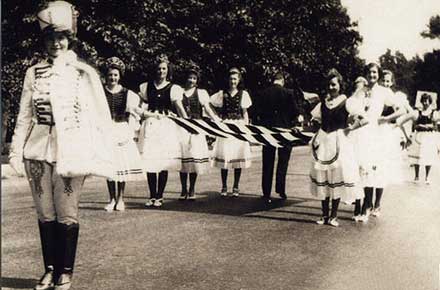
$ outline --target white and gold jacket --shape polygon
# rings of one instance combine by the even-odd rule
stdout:
[[[23,86],[18,117],[11,146],[10,158],[18,157],[25,159],[39,160],[57,164],[57,172],[64,176],[95,175],[109,177],[113,177],[113,161],[111,127],[112,123],[108,106],[99,76],[93,68],[86,64],[77,60],[76,55],[70,50],[63,58],[59,58],[52,64],[45,60],[29,68],[26,73]]]

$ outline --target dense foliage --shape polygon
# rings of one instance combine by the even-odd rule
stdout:
[[[440,37],[440,15],[436,15],[431,17],[429,22],[428,25],[428,30],[426,31],[424,31],[420,34],[424,37],[432,39],[439,39]]]
[[[408,60],[401,52],[397,51],[394,54],[388,49],[386,53],[379,57],[379,61],[382,68],[390,70],[393,72],[395,79],[395,85],[392,89],[402,91],[409,96],[411,104],[414,102],[414,98],[416,91],[414,79],[415,69],[416,63],[414,59]]]
[[[229,0],[174,0],[166,1],[144,0],[76,0],[75,4],[80,13],[78,30],[79,44],[76,51],[90,63],[98,67],[103,58],[116,55],[125,61],[129,68],[124,80],[127,86],[136,89],[139,83],[149,77],[152,62],[158,53],[167,53],[175,66],[176,81],[182,81],[182,69],[189,60],[197,62],[203,70],[202,85],[212,91],[224,86],[226,70],[232,65],[246,68],[246,86],[251,92],[266,84],[272,72],[280,67],[291,74],[290,85],[294,82],[304,89],[316,91],[320,89],[322,76],[329,68],[336,67],[350,81],[359,73],[362,62],[357,57],[357,47],[362,39],[339,0],[282,0],[278,1],[258,0],[249,1]],[[2,1],[3,66],[2,99],[4,119],[10,122],[16,114],[25,69],[42,55],[35,52],[41,51],[38,25],[33,15],[41,1],[22,0],[18,1]],[[302,109],[304,104],[299,101]]]
[[[401,90],[407,94],[411,104],[415,104],[415,98],[417,90],[431,91],[436,92],[440,97],[440,50],[434,50],[431,52],[426,53],[421,57],[418,55],[409,60],[401,53],[397,51],[393,54],[389,49],[385,54],[380,57],[380,63],[383,68],[388,69],[394,72],[396,81],[395,90]],[[421,33],[423,37],[440,40],[440,15],[436,15],[431,18],[427,26],[428,30]]]

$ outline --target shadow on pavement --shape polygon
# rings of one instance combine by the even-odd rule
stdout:
[[[314,224],[316,223],[315,220],[302,219],[298,218],[277,217],[271,216],[261,215],[255,214],[251,214],[249,215],[245,215],[245,217],[250,218],[257,218],[274,220],[283,221],[293,222],[308,223]]]
[[[288,176],[309,176],[309,174],[307,173],[301,173],[293,172],[289,173],[289,172],[285,175]]]
[[[38,281],[39,280],[32,279],[12,278],[6,277],[2,277],[1,280],[1,288],[23,289],[27,289],[27,288],[31,289],[35,286]]]
[[[321,211],[321,207],[306,206],[302,205],[296,205],[295,207],[299,208],[310,209],[315,209]],[[338,211],[338,213],[342,212],[343,213],[347,213],[351,214],[354,212],[350,210],[341,209],[339,206]],[[314,200],[317,201],[319,200]],[[354,205],[353,208],[354,210]]]
[[[165,203],[160,209],[160,211],[168,211],[191,212],[209,214],[233,216],[238,216],[273,219],[311,223],[315,222],[314,220],[310,220],[298,218],[271,216],[271,213],[277,212],[281,208],[293,207],[298,204],[309,201],[309,199],[289,199],[284,201],[276,198],[274,198],[270,204],[265,203],[260,197],[259,195],[251,194],[240,194],[240,197],[236,198],[231,196],[225,197],[221,197],[218,192],[204,192],[199,194],[196,201],[192,201],[186,200],[182,201],[175,199],[166,199]],[[143,205],[136,204],[137,208],[145,209]],[[286,211],[285,211],[285,213],[295,213]],[[260,214],[265,211],[265,214]]]
[[[147,211],[152,210],[162,212],[172,211],[179,212],[189,212],[207,214],[231,216],[241,216],[249,218],[259,218],[307,223],[315,223],[316,217],[321,217],[321,207],[305,205],[304,203],[313,202],[318,202],[314,199],[293,197],[286,200],[280,200],[275,194],[271,203],[267,204],[261,199],[259,194],[247,193],[243,193],[237,198],[230,195],[226,197],[221,197],[218,192],[208,191],[198,193],[196,201],[184,200],[185,201],[178,200],[179,192],[166,192],[163,206],[159,209],[152,207],[147,209],[144,204],[147,198],[138,195],[134,196],[132,195],[124,197],[126,211]],[[80,205],[80,209],[94,211],[104,211],[103,207],[108,202],[96,201],[83,201]],[[339,209],[340,212],[352,213],[350,211]],[[349,218],[343,217],[338,218],[345,220],[350,220]],[[307,219],[308,215],[312,219]]]
[[[274,212],[285,213],[293,214],[298,215],[304,215],[309,216],[320,217],[323,215],[320,213],[314,213],[301,211],[297,211],[281,210],[274,210]],[[343,220],[351,221],[352,219],[350,218],[338,216],[338,219]]]

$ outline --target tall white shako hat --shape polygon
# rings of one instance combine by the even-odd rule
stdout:
[[[41,30],[43,30],[49,26],[53,27],[55,31],[63,31],[68,30],[75,34],[77,30],[77,17],[80,15],[73,5],[67,2],[63,1],[53,1],[47,3],[43,9],[38,12],[37,17]]]

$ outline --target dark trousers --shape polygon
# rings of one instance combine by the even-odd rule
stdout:
[[[263,146],[263,150],[262,154],[263,162],[262,187],[264,197],[270,197],[271,193],[273,175],[275,159],[275,155],[278,150],[278,160],[276,174],[276,180],[275,191],[280,194],[285,194],[285,183],[289,160],[291,155],[292,147],[287,147],[277,148],[269,146]]]

